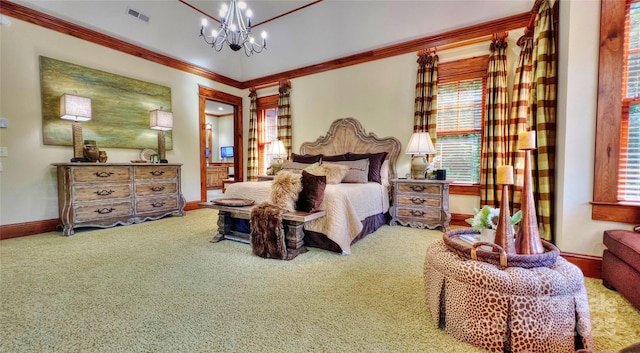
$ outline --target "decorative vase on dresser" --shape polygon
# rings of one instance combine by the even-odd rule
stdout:
[[[392,217],[390,225],[402,225],[417,228],[423,228],[434,229],[441,226],[444,231],[448,230],[451,218],[448,205],[449,203],[449,187],[450,181],[442,180],[438,180],[394,179],[393,200],[393,204],[389,211]]]
[[[175,214],[184,216],[185,199],[181,193],[181,164],[105,163],[55,163],[57,168],[59,213],[63,227],[63,236],[74,235],[74,228],[91,227],[108,228],[117,225],[128,225],[156,219]]]

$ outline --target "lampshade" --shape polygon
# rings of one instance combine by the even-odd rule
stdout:
[[[410,139],[405,153],[408,154],[424,155],[435,154],[436,152],[430,136],[428,132],[414,132]]]
[[[278,157],[286,156],[287,154],[286,150],[282,141],[280,140],[275,140],[271,142],[268,154],[273,156]]]
[[[172,112],[165,111],[159,109],[150,111],[150,129],[165,131],[172,130],[173,124],[173,117]]]
[[[60,99],[60,115],[61,119],[77,121],[87,121],[91,120],[92,115],[91,100],[90,98],[74,95],[68,94],[63,94]]]

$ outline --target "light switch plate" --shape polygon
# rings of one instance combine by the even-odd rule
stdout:
[[[6,147],[0,147],[0,157],[8,157],[8,148]]]
[[[0,118],[0,128],[7,128],[8,126],[8,122],[7,118]]]

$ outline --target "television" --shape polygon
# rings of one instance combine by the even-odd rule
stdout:
[[[234,147],[232,146],[222,146],[224,147],[220,147],[220,154],[221,158],[233,158],[234,156]]]

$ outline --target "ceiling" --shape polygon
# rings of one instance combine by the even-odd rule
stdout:
[[[239,81],[244,81],[324,62],[374,49],[434,35],[464,27],[530,11],[534,0],[325,0],[320,2],[305,0],[245,0],[254,14],[252,21],[257,39],[263,30],[268,33],[267,51],[248,57],[241,51],[235,53],[226,47],[217,53],[199,37],[201,21],[208,14],[217,19],[222,0],[9,0],[16,3],[151,50],[212,71]],[[145,22],[127,13],[130,8],[148,17],[149,21]],[[210,26],[218,24],[209,19]]]

